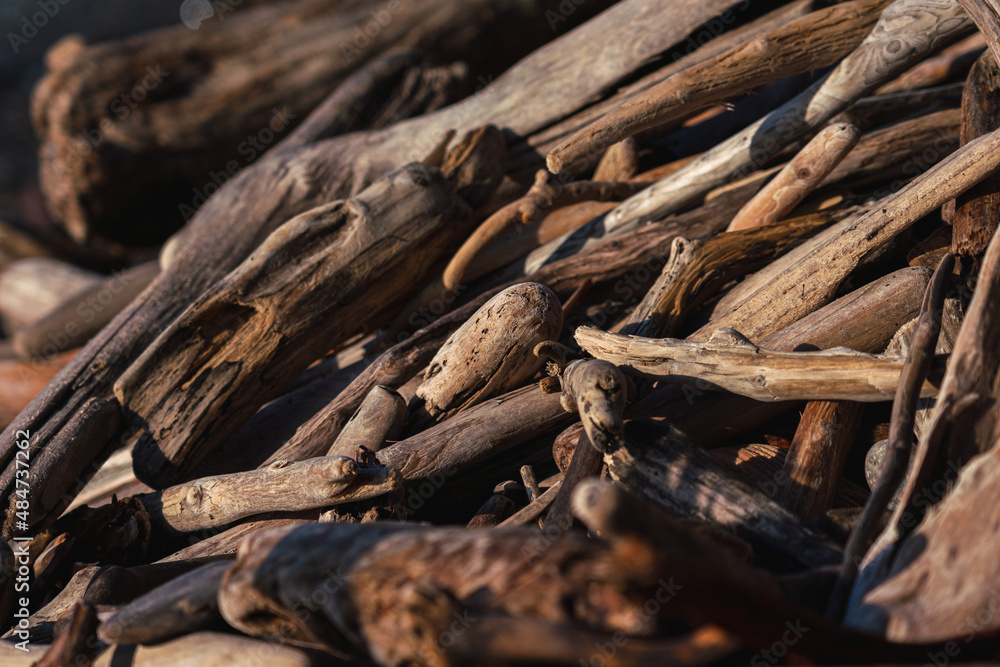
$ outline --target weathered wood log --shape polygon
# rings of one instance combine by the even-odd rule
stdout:
[[[863,414],[863,405],[853,401],[811,401],[804,410],[783,467],[784,478],[775,498],[780,503],[808,521],[814,521],[824,514],[830,507]]]
[[[372,452],[378,452],[391,440],[396,440],[401,433],[406,421],[406,403],[396,390],[382,385],[375,385],[329,448],[327,457],[340,456],[355,457],[359,447],[363,447]]]
[[[482,459],[565,425],[574,418],[560,406],[560,395],[543,393],[535,384],[494,398],[382,450],[378,457],[381,464],[398,470],[407,482],[428,478],[432,475],[441,480]]]
[[[349,457],[332,456],[291,463],[278,462],[262,469],[199,479],[136,497],[146,509],[152,522],[162,531],[185,533],[225,526],[245,517],[272,512],[293,512],[367,499],[391,492],[399,483],[398,474],[389,469],[363,466]]]
[[[77,292],[40,318],[19,328],[13,336],[15,349],[21,358],[51,357],[55,351],[74,349],[85,344],[148,286],[161,271],[156,261],[132,267],[114,274]]]
[[[883,12],[871,34],[825,78],[762,119],[754,123],[685,167],[629,199],[607,214],[583,227],[570,237],[562,237],[533,252],[527,263],[532,269],[551,259],[556,251],[562,255],[594,243],[595,238],[626,231],[644,222],[661,218],[692,203],[734,175],[751,171],[804,134],[821,126],[852,103],[931,53],[961,37],[971,29],[972,23],[956,3],[949,0],[897,0]]]
[[[828,126],[821,131],[749,202],[739,211],[730,223],[727,232],[758,227],[780,220],[787,215],[813,191],[856,145],[862,135],[856,126],[837,122]]]
[[[893,80],[881,86],[875,91],[877,95],[914,91],[924,88],[937,86],[958,80],[964,79],[964,75],[987,47],[985,37],[978,31],[942,49],[935,55],[920,62]]]
[[[101,623],[97,631],[98,637],[107,644],[150,644],[157,643],[203,629],[222,619],[218,609],[217,596],[222,578],[233,565],[233,561],[221,561],[204,565],[164,584],[117,610],[114,615]]]
[[[957,109],[945,109],[898,122],[865,134],[851,152],[822,183],[822,188],[837,184],[865,185],[869,183],[890,181],[893,187],[902,186],[904,180],[914,177],[937,161],[950,154],[958,145],[958,138],[961,124],[961,112]]]
[[[962,257],[975,257],[985,251],[1000,222],[997,211],[1000,206],[1000,181],[994,173],[957,198],[953,221],[952,252]],[[1000,70],[995,53],[991,50],[983,54],[970,70],[963,95],[962,106],[963,117],[961,139],[963,145],[975,138],[1000,127],[1000,106],[995,102],[1000,90]]]
[[[563,322],[560,300],[548,287],[535,283],[523,283],[506,289],[489,300],[449,337],[432,359],[416,392],[416,423],[442,421],[487,399],[523,385],[541,369],[543,362],[533,354],[534,347],[542,341],[559,338]]]
[[[843,348],[818,351],[785,352],[761,349],[733,329],[719,329],[708,342],[702,343],[673,339],[652,339],[608,333],[589,327],[579,327],[573,337],[583,349],[594,356],[631,369],[647,377],[674,382],[690,382],[700,389],[722,389],[761,401],[798,400],[850,400],[869,402],[891,400],[905,364],[902,359],[866,354]],[[925,380],[918,388],[920,397],[937,394],[937,386]],[[944,372],[944,363],[939,363],[939,372]]]
[[[127,410],[141,420],[147,432],[134,449],[136,476],[155,488],[183,480],[191,468],[287,382],[329,348],[356,332],[367,318],[391,305],[402,289],[423,274],[468,222],[469,208],[438,171],[415,163],[370,186],[354,199],[336,201],[290,220],[273,233],[246,262],[207,292],[145,351],[115,385],[116,396]],[[327,308],[317,308],[313,292],[323,291]]]
[[[711,60],[689,68],[623,104],[618,110],[605,116],[549,153],[547,163],[552,173],[559,173],[564,167],[592,150],[594,145],[610,145],[645,130],[657,127],[786,76],[830,65],[855,48],[867,34],[888,2],[884,0],[855,0],[819,10],[755,38]]]
[[[246,541],[236,565],[224,579],[219,595],[221,613],[230,624],[251,635],[271,635],[276,632],[304,644],[324,646],[343,655],[369,655],[380,664],[396,664],[405,659],[426,660],[447,646],[438,637],[447,627],[435,628],[439,616],[432,611],[435,598],[471,605],[471,617],[483,609],[562,622],[574,616],[591,626],[595,602],[578,601],[583,607],[555,602],[578,597],[579,579],[601,565],[611,567],[616,555],[601,544],[571,533],[551,542],[540,542],[538,531],[519,529],[480,531],[400,525],[321,524],[271,531]],[[328,593],[307,619],[290,612],[291,606],[320,587]],[[650,621],[609,621],[615,629],[641,634],[649,633]],[[628,608],[613,586],[604,584],[608,600],[595,603],[597,608]],[[467,596],[474,591],[491,591],[483,602],[475,603]],[[422,641],[415,631],[423,624],[428,632]],[[278,583],[294,570],[296,580]],[[623,571],[612,576],[630,579],[633,574]]]

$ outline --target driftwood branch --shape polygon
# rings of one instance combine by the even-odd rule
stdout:
[[[855,126],[843,123],[835,123],[824,128],[749,202],[733,218],[726,231],[734,231],[758,227],[784,218],[823,181],[857,144],[861,135],[860,130]]]
[[[137,497],[150,514],[150,519],[163,529],[172,532],[190,532],[228,525],[240,519],[269,512],[290,512],[324,507],[383,495],[398,487],[399,477],[393,470],[361,467],[353,459],[337,456],[311,459],[294,463],[279,462],[258,470],[200,479]]]
[[[649,339],[608,333],[582,326],[576,331],[575,338],[582,348],[594,356],[631,369],[645,376],[668,381],[693,383],[700,388],[722,389],[762,401],[799,400],[852,400],[866,402],[890,400],[894,394],[904,365],[903,360],[842,349],[817,351],[787,352],[761,349],[734,330],[720,329],[707,343],[670,339]],[[938,388],[925,381],[919,388],[920,396],[934,396]]]

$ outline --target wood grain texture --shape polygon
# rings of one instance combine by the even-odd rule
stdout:
[[[417,408],[433,421],[442,421],[487,399],[523,385],[541,369],[543,362],[532,352],[538,343],[559,338],[563,322],[562,309],[558,297],[546,286],[536,283],[523,283],[505,289],[485,303],[445,341],[430,363],[415,394],[422,403]]]
[[[425,272],[469,217],[468,206],[452,191],[440,172],[414,163],[376,183],[351,200],[336,201],[290,220],[273,233],[245,262],[207,292],[148,348],[114,386],[117,398],[141,422],[147,432],[132,454],[138,478],[156,488],[182,480],[198,461],[290,380],[330,347],[342,342],[379,309],[389,308],[405,287]],[[323,294],[323,307],[319,307],[315,295]]]
[[[445,421],[384,449],[379,454],[379,460],[382,465],[398,469],[406,481],[422,479],[433,474],[448,476],[485,458],[569,423],[573,418],[560,406],[558,394],[545,394],[534,384],[488,400]]]

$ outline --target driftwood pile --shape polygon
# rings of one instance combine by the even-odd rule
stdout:
[[[96,46],[69,37],[52,49],[33,103],[44,197],[62,234],[1,221],[0,314],[9,337],[0,346],[0,574],[0,663],[5,665],[646,664],[936,664],[1000,658],[1000,333],[1000,4],[997,0],[681,1],[293,0],[247,3],[229,15]]]

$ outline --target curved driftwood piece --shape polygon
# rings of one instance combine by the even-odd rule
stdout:
[[[170,532],[191,532],[224,526],[246,517],[272,512],[292,512],[329,506],[383,495],[399,485],[399,476],[390,470],[364,469],[353,459],[339,456],[310,459],[292,463],[278,462],[257,470],[205,478],[184,483],[159,491],[136,496],[149,513],[151,521],[161,529]]]
[[[845,347],[864,352],[883,351],[899,328],[918,315],[930,272],[921,267],[907,267],[885,276],[850,293],[761,340],[760,344],[767,349],[789,351],[797,349],[823,349]],[[789,402],[763,403],[733,394],[708,393],[694,387],[671,385],[654,391],[630,407],[629,418],[668,418],[674,425],[706,446],[717,445],[742,432],[759,426],[797,405]],[[719,414],[727,414],[727,420],[719,420]]]
[[[219,586],[224,575],[233,565],[233,561],[221,561],[204,565],[156,588],[116,611],[113,616],[102,622],[98,630],[98,637],[107,644],[150,644],[157,643],[205,628],[216,621],[221,621],[217,599]]]
[[[419,423],[427,420],[442,421],[487,399],[519,387],[528,381],[541,369],[543,362],[533,354],[534,346],[543,341],[558,338],[562,330],[563,318],[559,299],[551,289],[538,283],[523,283],[505,289],[481,306],[441,347],[431,361],[416,392]]]
[[[696,201],[712,189],[730,180],[735,175],[752,171],[803,135],[821,127],[851,104],[933,52],[961,37],[972,29],[972,22],[953,0],[896,0],[882,14],[872,33],[825,78],[779,108],[717,146],[693,162],[627,200],[610,212],[569,235],[557,239],[533,252],[526,262],[531,271],[554,257],[573,253],[594,243],[597,238],[623,232],[644,222],[659,219]]]
[[[705,343],[674,339],[652,339],[608,333],[588,327],[579,327],[574,337],[578,344],[591,355],[631,369],[648,377],[667,381],[692,383],[700,389],[721,389],[762,401],[803,400],[848,400],[871,402],[892,400],[904,368],[903,359],[867,354],[844,348],[815,351],[788,352],[761,349],[733,329],[720,329]],[[919,387],[919,396],[935,396],[938,387],[925,380]],[[939,362],[937,371],[943,374],[944,364]]]
[[[566,366],[561,375],[562,387],[560,403],[565,410],[579,417],[583,424],[584,430],[592,446],[603,453],[611,453],[621,445],[623,434],[622,416],[628,396],[629,381],[614,364],[598,360],[577,360]]]
[[[624,433],[623,416],[631,383],[615,365],[598,359],[572,361],[562,370],[560,403],[565,410],[579,417],[583,426],[583,432],[580,436],[563,480],[559,494],[555,497],[545,519],[544,525],[547,530],[566,531],[572,526],[571,499],[575,489],[582,482],[599,474],[603,463],[603,455],[617,450],[622,444]]]
[[[785,217],[823,181],[826,177],[847,155],[859,141],[862,132],[855,126],[845,123],[834,123],[824,128],[805,146],[792,159],[757,195],[740,210],[730,223],[727,232],[753,228],[777,221]]]
[[[376,384],[370,391],[356,412],[347,423],[327,452],[328,457],[337,456],[356,457],[359,446],[376,453],[383,448],[389,440],[395,440],[402,432],[406,419],[406,402],[395,389]]]
[[[470,211],[437,170],[414,163],[373,184],[355,198],[324,205],[282,224],[244,263],[200,297],[188,311],[159,336],[115,384],[115,394],[129,413],[140,419],[146,432],[132,452],[137,478],[157,488],[183,480],[194,465],[295,376],[332,346],[344,341],[377,312],[391,306],[402,290],[422,275],[468,221]],[[324,293],[324,307],[318,307],[314,294]]]
[[[548,168],[558,174],[564,165],[578,160],[596,145],[607,146],[646,130],[658,127],[787,76],[831,65],[858,45],[871,29],[888,0],[853,0],[811,13],[770,31],[759,35],[713,59],[688,68],[629,100],[550,152],[547,158]]]

